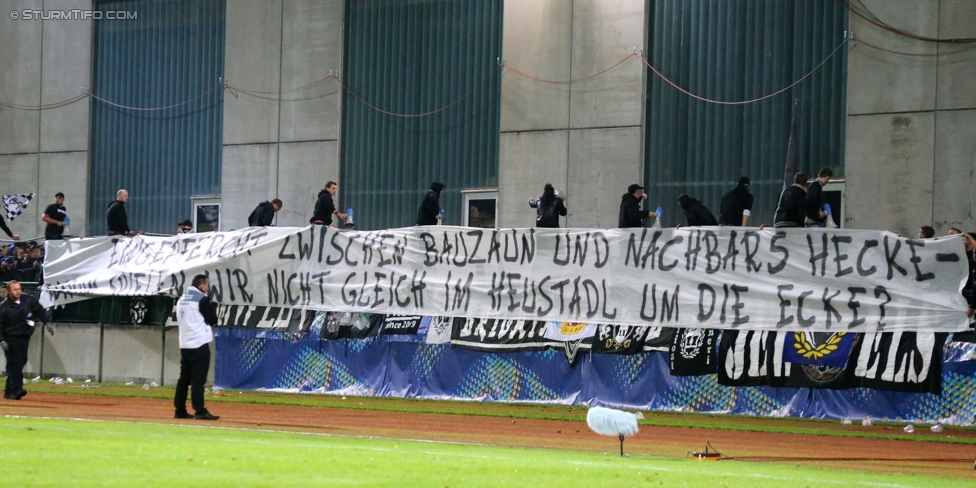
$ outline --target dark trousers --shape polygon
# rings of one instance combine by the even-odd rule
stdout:
[[[202,414],[207,412],[204,406],[204,386],[208,376],[211,354],[209,344],[193,349],[181,349],[180,375],[177,383],[174,404],[177,412],[186,412],[186,401],[188,388],[190,390],[192,406],[196,414]]]
[[[23,388],[23,369],[26,365],[30,338],[12,337],[6,337],[5,339],[9,347],[9,352],[5,352],[7,375],[5,390],[5,394],[15,394]]]

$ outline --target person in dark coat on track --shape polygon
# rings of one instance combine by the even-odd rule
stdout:
[[[545,183],[544,190],[542,197],[530,199],[529,206],[537,209],[537,217],[536,226],[542,228],[559,228],[559,217],[568,215],[563,199],[556,195],[555,188],[549,183]]]
[[[208,296],[209,288],[209,281],[206,275],[195,275],[190,285],[176,303],[176,311],[179,333],[180,357],[180,374],[176,386],[174,399],[175,411],[174,417],[178,419],[216,420],[220,417],[213,415],[205,408],[204,397],[204,386],[208,375],[211,355],[210,344],[214,338],[212,327],[219,322],[215,307]],[[186,408],[187,391],[189,390],[195,414],[191,416]]]
[[[441,209],[439,202],[439,198],[444,194],[446,187],[443,183],[437,182],[432,182],[430,189],[426,192],[424,197],[418,210],[418,215],[416,225],[437,225],[442,218],[440,214]]]
[[[27,358],[30,339],[34,332],[36,323],[43,323],[47,331],[53,336],[53,327],[49,322],[48,314],[33,296],[23,294],[21,284],[17,281],[11,280],[6,286],[7,296],[0,304],[0,347],[5,355],[7,367],[7,377],[4,392],[4,398],[10,400],[19,400],[28,393],[24,388],[23,369],[27,363]]]

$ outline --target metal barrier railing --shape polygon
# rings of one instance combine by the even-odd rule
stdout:
[[[122,297],[98,297],[70,303],[50,310],[52,322],[59,323],[75,323],[113,325],[135,325],[158,326],[164,325],[174,306],[174,298],[158,295],[156,296]],[[38,298],[40,294],[40,283],[34,282],[20,281],[23,292]],[[5,286],[8,281],[0,281],[0,285]]]

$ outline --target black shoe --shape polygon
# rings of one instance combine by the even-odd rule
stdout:
[[[16,399],[19,400],[25,396],[26,396],[28,392],[24,389],[22,389],[17,393],[16,394]]]
[[[212,414],[208,412],[203,412],[205,413],[198,413],[193,417],[197,420],[217,420],[221,417],[213,415]]]
[[[181,411],[183,412],[176,412],[174,416],[175,419],[189,419],[194,418],[194,416],[185,411]]]
[[[20,398],[17,393],[12,394],[8,393],[4,393],[4,398],[10,400],[20,400]]]

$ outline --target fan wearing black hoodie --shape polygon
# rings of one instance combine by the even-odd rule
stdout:
[[[744,176],[740,178],[736,187],[724,195],[721,202],[719,224],[730,226],[747,226],[754,200],[753,195],[749,192],[750,180],[748,177]]]
[[[678,203],[685,212],[688,226],[696,227],[699,226],[716,226],[718,223],[713,215],[701,201],[686,194],[681,194],[678,198]]]
[[[441,218],[440,211],[439,199],[444,193],[446,187],[443,183],[437,182],[432,182],[430,188],[426,193],[418,210],[417,225],[436,225]]]
[[[126,189],[120,189],[117,193],[117,199],[111,203],[108,207],[106,216],[107,220],[108,235],[131,235],[132,233],[127,223],[127,217],[125,205],[128,201],[129,195]]]
[[[261,202],[252,212],[248,218],[248,225],[251,227],[255,227],[259,226],[266,227],[271,225],[273,221],[276,212],[280,210],[283,206],[281,200],[276,198],[270,201]]]
[[[823,188],[832,177],[832,169],[825,167],[819,171],[818,176],[808,187],[805,197],[805,220],[804,222],[806,227],[825,227],[827,216],[825,209],[825,198],[823,194]]]
[[[628,193],[622,195],[618,218],[618,228],[624,228],[643,227],[643,219],[651,217],[657,218],[657,212],[651,211],[641,210],[640,205],[643,200],[647,198],[643,187],[637,184],[631,184],[628,188]]]
[[[319,225],[334,226],[333,219],[333,215],[341,219],[346,219],[347,215],[337,210],[333,198],[336,194],[338,189],[337,183],[333,181],[326,182],[325,188],[318,193],[318,197],[315,204],[313,216],[310,220],[310,223]]]
[[[797,227],[803,227],[804,225],[806,191],[805,186],[808,180],[808,175],[803,172],[795,173],[794,180],[794,184],[784,189],[781,193],[777,207],[774,216],[774,228]]]

